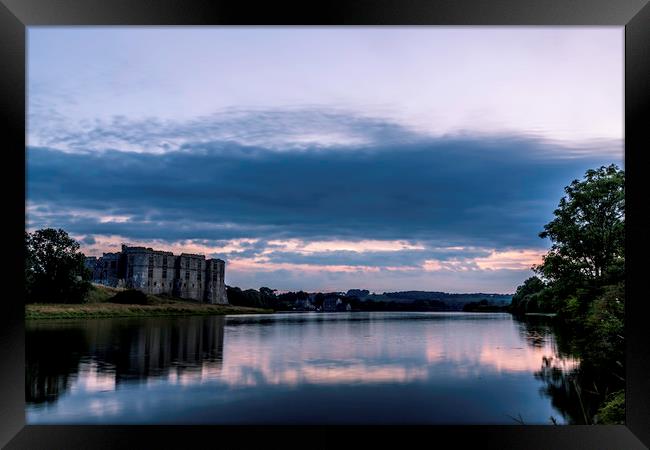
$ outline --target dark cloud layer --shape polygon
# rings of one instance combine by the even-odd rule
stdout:
[[[355,148],[330,148],[285,152],[227,142],[185,144],[177,151],[160,154],[108,151],[97,153],[67,153],[48,148],[28,148],[28,201],[40,207],[29,211],[30,226],[56,225],[78,234],[114,234],[141,239],[200,239],[215,240],[241,237],[321,239],[401,239],[429,241],[449,245],[500,247],[528,247],[541,245],[537,234],[550,218],[565,185],[589,168],[611,162],[606,158],[588,154],[568,158],[562,148],[531,138],[516,136],[486,139],[472,137],[429,139],[402,145],[394,144]],[[130,216],[129,221],[99,223],[99,214]],[[75,211],[91,212],[85,216],[74,216]]]

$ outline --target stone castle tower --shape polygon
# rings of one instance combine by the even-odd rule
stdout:
[[[122,245],[122,252],[105,253],[99,258],[90,257],[86,259],[87,267],[93,271],[93,281],[110,286],[136,289],[148,294],[165,294],[212,304],[228,304],[224,280],[225,262],[220,259],[206,259],[204,255],[190,254],[183,253],[177,257],[173,253],[142,247],[133,247]]]

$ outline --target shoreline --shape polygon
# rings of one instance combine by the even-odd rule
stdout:
[[[184,302],[148,305],[130,304],[122,304],[106,302],[100,303],[70,304],[25,304],[25,320],[76,319],[127,317],[158,317],[212,315],[231,315],[264,314],[273,313],[270,309],[255,308],[229,305],[205,304]]]

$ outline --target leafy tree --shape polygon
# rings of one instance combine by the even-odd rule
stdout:
[[[274,308],[276,305],[277,297],[274,290],[267,287],[261,287],[259,291],[260,301],[261,307],[268,308]]]
[[[566,195],[560,200],[558,207],[554,212],[555,219],[545,225],[539,236],[543,238],[549,238],[553,244],[542,264],[535,267],[536,272],[562,290],[569,292],[579,287],[587,287],[600,286],[620,281],[624,273],[625,209],[624,189],[625,179],[624,171],[613,165],[588,170],[583,181],[574,180],[565,190]]]
[[[518,287],[512,298],[511,309],[516,313],[534,312],[532,310],[533,304],[537,305],[537,295],[546,288],[545,283],[536,275],[525,280],[523,284]]]
[[[317,293],[314,297],[314,301],[312,303],[318,308],[322,308],[325,298],[325,294],[321,293]]]
[[[241,290],[240,288],[236,287],[226,286],[227,295],[229,300],[229,303],[233,305],[260,308],[269,308],[276,309],[277,305],[277,297],[274,290],[267,287],[263,287],[258,291],[254,289]]]
[[[81,303],[84,299],[91,286],[89,282],[90,274],[84,265],[85,256],[79,250],[79,244],[62,229],[46,228],[31,233],[25,232],[25,278],[26,302]]]
[[[244,301],[243,294],[242,290],[238,287],[233,287],[226,285],[226,292],[228,300],[231,305],[242,306]]]

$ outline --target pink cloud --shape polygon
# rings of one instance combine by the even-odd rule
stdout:
[[[490,270],[528,270],[534,265],[542,263],[542,258],[546,251],[537,249],[525,249],[523,250],[508,250],[504,251],[492,250],[490,254],[486,257],[466,258],[455,258],[447,260],[426,260],[422,268],[427,271],[459,271]]]
[[[489,270],[500,270],[504,269],[515,270],[522,270],[529,269],[534,265],[542,263],[542,257],[547,251],[534,249],[536,250],[529,250],[507,251],[500,252],[495,250],[488,257],[478,258],[474,260],[480,269]]]

